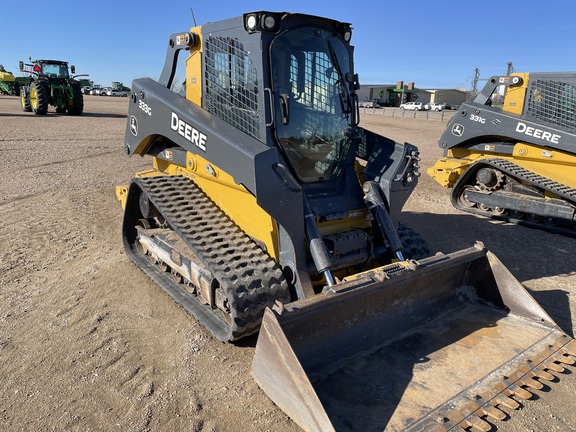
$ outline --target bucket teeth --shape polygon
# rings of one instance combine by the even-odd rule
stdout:
[[[486,405],[482,407],[476,412],[476,413],[479,417],[486,416],[496,420],[503,420],[506,418],[506,414],[502,411],[496,407],[491,405]]]
[[[532,395],[532,393],[531,392],[527,390],[522,388],[515,384],[513,384],[513,385],[509,387],[510,394],[512,394],[522,399],[527,400],[531,399]]]
[[[563,352],[572,356],[576,357],[576,340],[571,340],[570,342],[563,347]]]
[[[538,368],[533,370],[533,376],[546,381],[554,381],[555,377],[551,374],[540,368]]]
[[[549,359],[549,360],[544,363],[543,362],[543,367],[548,370],[554,371],[555,372],[560,373],[564,372],[565,368],[559,364],[554,361],[553,359]]]
[[[576,361],[571,357],[569,357],[565,355],[561,355],[557,356],[554,356],[553,359],[554,361],[568,365],[573,365]]]
[[[483,420],[477,415],[471,415],[460,424],[460,428],[461,427],[466,430],[469,429],[476,431],[488,432],[492,429],[491,425],[487,422]]]
[[[510,397],[507,396],[503,394],[501,394],[494,398],[494,402],[495,402],[499,405],[507,408],[513,410],[518,409],[521,405],[516,401]]]
[[[523,386],[530,387],[528,388],[539,390],[543,388],[543,384],[536,380],[528,376],[527,376],[517,381],[517,383]]]

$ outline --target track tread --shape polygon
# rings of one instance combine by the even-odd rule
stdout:
[[[472,170],[476,171],[476,168],[487,165],[497,169],[512,177],[529,183],[535,186],[555,194],[563,198],[571,204],[576,206],[576,189],[570,187],[535,173],[519,166],[514,163],[502,158],[490,158],[483,159],[470,167],[464,176]],[[461,205],[457,205],[459,195],[464,187],[469,184],[465,182],[458,182],[455,186],[452,192],[452,201],[454,206],[459,209],[467,212],[528,226],[539,229],[572,237],[576,237],[576,227],[573,223],[572,229],[561,226],[552,226],[541,223],[524,220],[519,220],[506,215],[496,215],[491,212],[482,211],[481,209],[465,207]]]
[[[526,181],[536,186],[556,194],[574,202],[576,199],[576,189],[567,186],[525,169],[507,160],[498,158],[490,158],[482,161],[482,162],[490,165],[512,176]]]
[[[221,325],[215,327],[213,323],[205,320],[202,314],[191,313],[217,337],[225,341],[234,341],[258,331],[265,307],[273,305],[277,299],[285,303],[291,301],[287,283],[277,264],[244,233],[210,200],[192,180],[182,176],[161,176],[158,177],[137,178],[133,180],[148,197],[171,227],[210,271],[225,291],[230,304],[232,322],[229,324],[219,317],[220,312],[203,305],[213,316],[212,318],[222,321]],[[174,284],[168,276],[161,275],[167,281],[161,284],[162,288],[174,290]],[[184,288],[180,288],[184,296],[200,303],[193,295],[188,293]]]

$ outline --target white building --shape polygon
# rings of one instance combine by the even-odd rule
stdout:
[[[430,102],[435,103],[447,103],[453,105],[459,105],[465,102],[468,96],[467,92],[455,89],[432,89],[426,90],[417,88],[411,83],[405,86],[401,80],[395,84],[373,84],[361,85],[357,93],[360,102],[367,101],[375,101],[382,106],[394,106],[398,107],[402,102],[416,101],[426,103]]]

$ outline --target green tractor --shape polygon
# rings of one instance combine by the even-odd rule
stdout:
[[[124,86],[122,82],[112,82],[112,89],[115,90],[124,91],[130,93],[132,88]]]
[[[38,115],[43,115],[47,114],[49,104],[54,106],[57,113],[63,113],[67,111],[70,115],[82,115],[84,104],[81,83],[74,78],[81,76],[86,76],[87,74],[71,76],[68,70],[68,62],[53,60],[31,60],[30,64],[19,63],[20,71],[30,75],[27,79],[27,83],[21,87],[20,91],[22,110],[26,112],[33,112]],[[73,64],[70,68],[72,74],[76,73]]]

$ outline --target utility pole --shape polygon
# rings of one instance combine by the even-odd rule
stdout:
[[[510,76],[511,74],[515,72],[515,71],[512,65],[512,63],[511,61],[507,63],[507,70],[506,75]]]
[[[478,93],[478,82],[481,81],[486,81],[486,79],[481,79],[480,76],[480,71],[478,67],[476,67],[474,71],[474,76],[472,80],[472,88],[469,94],[468,99],[469,100],[474,100],[476,96]],[[515,72],[511,61],[507,62],[507,68],[506,75],[509,76],[513,73]]]
[[[474,76],[472,80],[472,89],[469,95],[469,100],[473,100],[476,96],[478,93],[478,82],[480,79],[480,71],[478,67],[476,67],[474,72]]]

